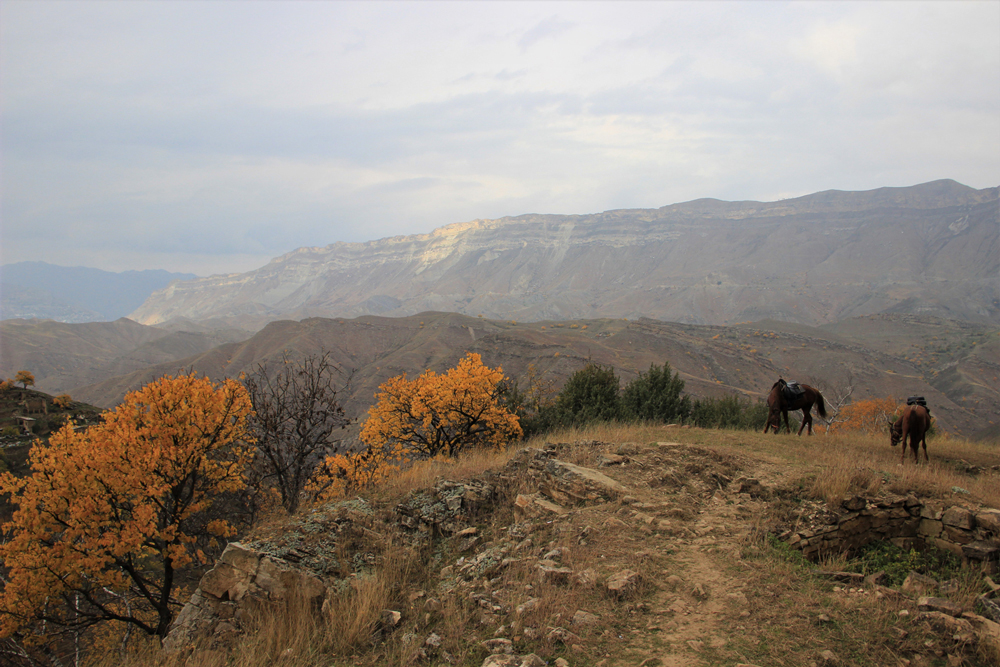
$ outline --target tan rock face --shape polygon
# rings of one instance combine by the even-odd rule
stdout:
[[[913,187],[859,192],[829,192],[772,203],[701,200],[654,209],[621,210],[581,216],[533,215],[458,223],[419,235],[295,250],[252,272],[175,283],[153,294],[130,318],[151,325],[177,318],[248,317],[282,319],[308,312],[310,316],[410,315],[431,310],[520,319],[644,316],[680,322],[713,324],[768,318],[814,325],[899,305],[953,318],[965,312],[974,319],[996,312],[991,282],[998,273],[996,212],[997,188],[978,190],[943,181]],[[917,232],[909,238],[929,240],[913,247],[898,245],[900,218]],[[808,271],[808,282],[778,297],[773,287]],[[773,261],[774,248],[788,248],[795,243],[780,262]],[[836,230],[836,235],[801,233],[801,229]],[[956,227],[954,206],[967,207]]]

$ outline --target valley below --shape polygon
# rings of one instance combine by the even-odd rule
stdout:
[[[111,323],[72,324],[16,320],[1,323],[0,375],[11,378],[21,368],[33,371],[39,389],[52,394],[68,392],[74,399],[110,409],[126,395],[157,377],[193,370],[216,380],[252,372],[261,364],[275,363],[286,352],[294,359],[326,351],[343,372],[342,400],[349,417],[362,420],[380,384],[403,372],[412,377],[428,369],[441,372],[452,366],[469,351],[478,353],[489,367],[501,366],[508,377],[523,383],[530,369],[556,392],[570,375],[590,362],[614,368],[623,385],[654,364],[669,363],[685,382],[685,392],[695,397],[738,395],[761,401],[778,377],[810,384],[822,392],[829,407],[866,398],[925,396],[941,429],[960,436],[996,438],[1000,402],[1000,331],[995,326],[904,314],[871,315],[817,327],[768,320],[727,326],[707,326],[638,319],[553,320],[522,322],[429,312],[407,317],[313,318],[272,322],[256,333],[230,329],[173,330],[146,326],[124,319]]]

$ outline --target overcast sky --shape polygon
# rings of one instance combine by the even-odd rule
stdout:
[[[1000,2],[551,2],[59,2],[4,0],[0,5],[0,130],[2,170],[2,263],[30,260],[113,270],[156,268],[205,274],[251,270],[294,248],[426,232],[449,223],[530,213],[589,213],[618,208],[656,207],[703,197],[770,201],[828,189],[863,190],[950,178],[976,188],[1000,185]]]

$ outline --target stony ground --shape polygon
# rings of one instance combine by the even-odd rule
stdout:
[[[805,499],[802,485],[811,468],[740,448],[697,444],[695,437],[677,437],[688,442],[548,444],[519,452],[510,461],[470,479],[442,478],[401,498],[390,495],[330,504],[262,531],[245,543],[259,563],[272,558],[271,586],[285,567],[330,581],[360,582],[391,557],[384,536],[395,534],[422,550],[422,569],[403,584],[393,608],[383,611],[375,643],[347,660],[323,665],[464,665],[470,667],[621,667],[848,666],[977,667],[991,664],[967,620],[947,621],[922,616],[915,597],[881,587],[828,579],[773,537],[801,522],[821,522],[830,512],[823,502]],[[232,591],[256,590],[267,583],[249,571],[238,584],[215,586],[216,606],[239,607]],[[335,607],[343,598],[343,586],[333,585],[322,604],[332,616],[355,613]],[[1000,626],[996,626],[996,655],[1000,657]]]

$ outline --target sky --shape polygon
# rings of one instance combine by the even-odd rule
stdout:
[[[1000,2],[418,2],[276,1],[94,2],[2,0],[0,18],[0,262],[38,261],[116,271],[153,268],[207,275],[251,270],[297,248],[421,233],[452,223],[533,213],[584,214],[622,208],[653,208],[699,198],[770,201],[826,190],[866,190],[950,178],[977,189],[1000,185]]]

